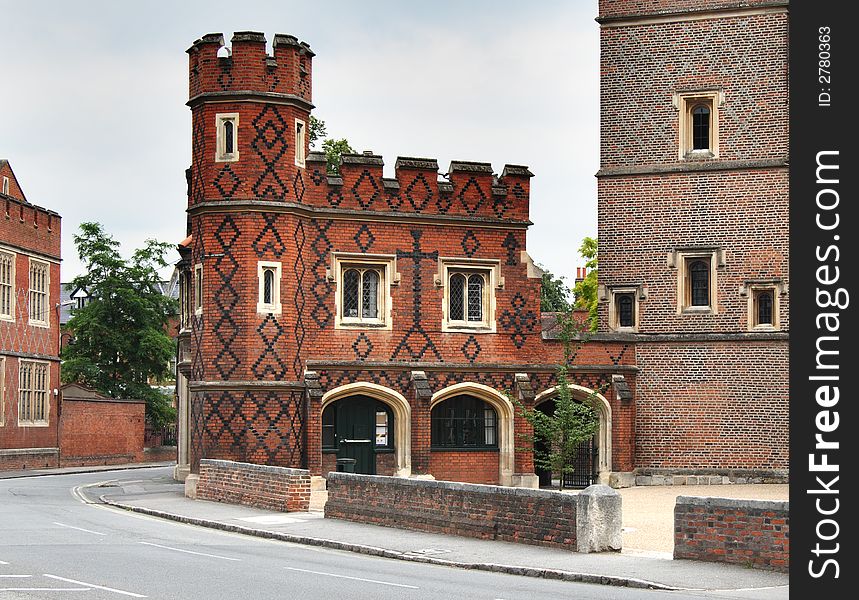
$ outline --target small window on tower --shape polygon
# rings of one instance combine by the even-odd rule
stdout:
[[[779,308],[779,299],[784,289],[784,284],[779,280],[759,280],[747,282],[745,288],[745,292],[748,296],[748,315],[749,329],[771,331],[780,329]]]
[[[679,159],[693,159],[718,158],[718,107],[721,101],[721,93],[716,91],[683,93],[675,95],[675,104],[678,109],[680,118],[678,130],[680,143]]]
[[[678,271],[678,304],[677,308],[678,314],[687,313],[707,313],[714,314],[718,312],[717,305],[717,276],[718,268],[724,266],[724,253],[718,249],[696,249],[676,251],[672,254],[670,265],[676,267]]]
[[[194,269],[193,295],[194,299],[194,313],[197,315],[202,314],[203,310],[203,264],[197,264]]]
[[[258,266],[259,293],[257,311],[259,313],[281,314],[282,308],[280,297],[281,262],[273,262],[259,261]]]
[[[616,330],[636,331],[638,324],[638,311],[637,300],[639,293],[639,287],[612,287],[610,290],[610,295],[608,311],[610,328]]]
[[[239,117],[238,113],[216,114],[216,154],[215,158],[216,162],[233,162],[239,160],[238,141],[238,131]]]
[[[305,168],[305,146],[306,142],[305,137],[305,122],[301,120],[295,119],[295,164],[300,167]]]
[[[9,193],[9,178],[5,176],[2,179],[2,193],[6,195],[10,194]]]

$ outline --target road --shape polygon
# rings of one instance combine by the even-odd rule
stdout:
[[[119,600],[131,598],[232,600],[295,599],[464,599],[491,600],[625,599],[732,598],[759,600],[783,597],[783,590],[764,590],[717,592],[668,592],[555,581],[412,563],[257,538],[172,522],[85,502],[80,487],[107,480],[132,481],[140,478],[140,471],[120,471],[47,476],[0,480],[0,599],[44,599]],[[170,471],[162,466],[161,471],[146,469],[147,475]]]

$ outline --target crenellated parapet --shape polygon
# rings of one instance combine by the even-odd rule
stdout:
[[[49,257],[59,259],[61,239],[60,234],[61,216],[56,212],[4,194],[0,194],[0,210],[4,211],[0,217],[0,239],[17,246],[22,246]]]
[[[430,158],[398,157],[395,163],[394,178],[383,177],[384,158],[371,152],[342,155],[338,176],[326,175],[326,158],[322,152],[310,152],[307,162],[307,188],[302,199],[303,203],[317,207],[362,211],[429,214],[479,218],[527,221],[531,173],[526,166],[506,165],[500,176],[496,175],[490,163],[459,161],[452,161],[446,173],[440,173],[438,162]]]
[[[262,32],[235,32],[231,40],[228,55],[219,56],[219,52],[226,42],[222,33],[207,34],[195,41],[187,51],[189,55],[189,103],[193,103],[204,95],[228,96],[263,94],[271,96],[299,99],[307,104],[312,102],[312,58],[314,54],[307,43],[299,41],[294,35],[275,34],[273,42],[273,55],[268,55],[266,49],[266,38]]]

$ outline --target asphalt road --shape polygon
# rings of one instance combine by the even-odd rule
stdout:
[[[592,599],[742,598],[748,600],[763,600],[783,596],[783,589],[721,592],[667,592],[554,581],[404,562],[244,536],[157,519],[88,502],[81,486],[107,480],[133,481],[141,476],[139,471],[107,472],[0,480],[0,598],[79,599],[85,600],[134,598],[231,600],[254,599],[418,599],[557,600],[561,598]]]

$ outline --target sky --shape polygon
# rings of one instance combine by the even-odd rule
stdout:
[[[328,0],[324,2],[262,1],[69,1],[0,0],[5,32],[0,37],[0,158],[8,158],[29,202],[60,212],[62,218],[62,281],[69,281],[83,270],[72,240],[82,221],[99,221],[129,255],[148,238],[177,243],[185,237],[186,186],[184,172],[191,162],[191,113],[188,107],[187,48],[204,33],[223,32],[228,44],[233,31],[264,31],[270,48],[274,33],[292,34],[309,43],[316,55],[313,64],[314,115],[326,122],[329,137],[347,138],[356,151],[371,150],[385,158],[385,176],[391,177],[396,156],[433,157],[444,173],[452,159],[491,162],[497,174],[505,164],[527,164],[533,173],[527,250],[536,262],[572,284],[576,267],[584,264],[577,251],[583,236],[596,236],[596,173],[599,162],[599,36],[596,0],[524,2],[492,1],[397,2]]]

